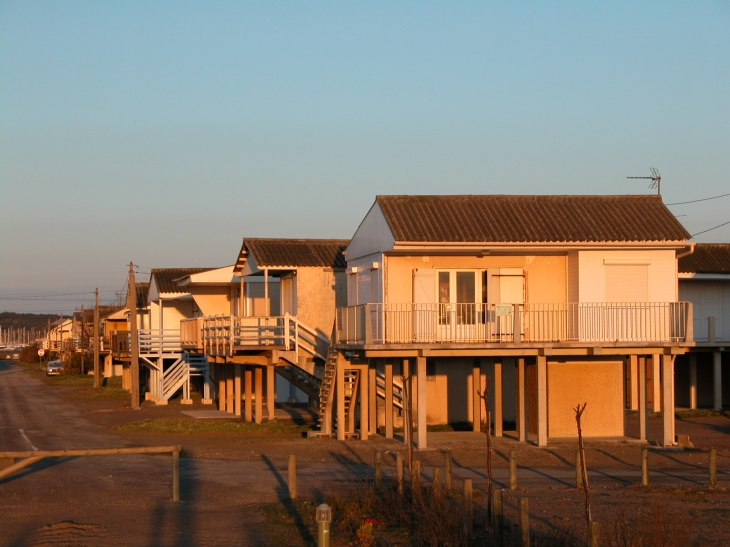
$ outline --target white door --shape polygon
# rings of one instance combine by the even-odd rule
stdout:
[[[497,322],[497,326],[500,338],[507,340],[513,338],[514,324],[514,304],[524,305],[525,299],[525,290],[524,273],[521,268],[501,268],[499,272],[499,303],[496,307]]]
[[[437,271],[438,311],[438,335],[440,340],[459,341],[475,341],[484,339],[484,333],[480,332],[481,318],[479,304],[482,298],[481,289],[481,278],[478,271],[472,270]]]

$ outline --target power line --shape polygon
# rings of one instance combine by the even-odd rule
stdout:
[[[692,235],[693,238],[698,235],[711,231],[726,225],[730,224],[730,221],[724,223],[711,228],[697,233]]]
[[[689,201],[672,203],[666,204],[668,206],[676,205],[687,204],[706,201],[720,198],[730,196],[730,193],[728,193],[721,195],[712,197]]]

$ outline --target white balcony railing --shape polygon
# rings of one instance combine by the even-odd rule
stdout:
[[[140,354],[152,354],[179,353],[181,349],[180,331],[176,329],[138,329],[139,350]]]
[[[337,316],[338,343],[348,344],[474,343],[605,342],[666,343],[692,341],[692,305],[687,302],[665,302],[661,303],[567,303],[545,304],[369,304],[339,308]]]

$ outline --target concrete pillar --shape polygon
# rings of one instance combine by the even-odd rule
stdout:
[[[503,373],[503,366],[501,358],[497,358],[494,362],[494,435],[497,437],[503,437]]]
[[[638,355],[630,355],[629,358],[628,374],[629,378],[629,408],[632,410],[638,410],[639,400],[638,394],[639,390],[638,373]]]
[[[639,399],[638,405],[639,407],[639,440],[646,441],[648,437],[648,431],[647,412],[648,408],[647,397],[648,393],[647,370],[647,359],[645,356],[641,356],[638,361],[638,369]]]
[[[481,361],[478,357],[473,359],[472,382],[472,409],[473,431],[477,432],[481,431],[481,399],[480,395],[481,379]]]
[[[716,410],[722,410],[723,406],[722,393],[722,374],[721,361],[722,351],[713,351],[713,408]]]
[[[539,447],[546,447],[548,434],[547,397],[547,356],[537,356],[537,410],[538,428],[537,442]]]
[[[234,383],[234,413],[237,417],[242,415],[242,401],[241,378],[241,365],[234,365],[235,372]]]
[[[404,403],[403,423],[404,427],[404,443],[408,446],[412,446],[413,440],[410,436],[410,429],[409,422],[413,424],[413,415],[414,399],[413,388],[414,384],[411,380],[411,368],[409,359],[403,359],[401,363],[401,371],[404,383],[404,388],[408,390],[409,397]]]
[[[261,366],[256,366],[254,370],[255,382],[255,411],[254,416],[256,424],[261,424],[263,416],[263,371]]]
[[[275,419],[276,388],[276,376],[275,365],[266,366],[267,373],[266,382],[266,389],[267,393],[266,397],[267,407],[267,416],[268,422]]]
[[[663,403],[662,407],[663,421],[663,431],[662,442],[663,446],[674,446],[674,391],[673,387],[674,371],[674,356],[668,355],[661,355],[663,379]]]
[[[661,402],[661,372],[660,355],[656,354],[652,355],[653,377],[653,401],[652,408],[653,412],[660,412],[662,407]]]
[[[690,409],[697,409],[697,364],[696,353],[688,353],[689,367],[689,403]]]
[[[360,440],[367,440],[369,435],[370,427],[370,418],[369,405],[370,401],[369,396],[370,385],[369,378],[369,367],[360,367],[360,386],[359,390],[360,404]]]
[[[393,420],[394,416],[393,395],[393,365],[392,361],[388,360],[385,363],[385,403],[384,407],[385,415],[385,438],[393,438]]]
[[[516,412],[516,417],[518,438],[521,443],[527,441],[527,417],[526,394],[526,371],[524,358],[517,358],[516,385],[517,394],[516,401],[517,405]]]
[[[244,411],[245,421],[249,422],[253,422],[253,412],[252,408],[253,394],[253,386],[251,365],[244,367],[245,400]]]
[[[427,448],[427,419],[426,370],[426,357],[417,357],[417,373],[416,377],[417,383],[418,400],[417,421],[417,434],[416,445],[418,449],[423,449]]]
[[[369,364],[368,399],[369,397],[369,430],[370,434],[378,434],[377,407],[377,361],[371,360]]]
[[[344,380],[345,366],[345,362],[344,357],[338,353],[336,375],[336,394],[337,416],[337,439],[341,441],[345,441],[345,430],[346,426],[345,413],[345,384]]]

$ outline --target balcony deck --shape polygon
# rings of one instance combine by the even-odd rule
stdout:
[[[692,304],[687,302],[666,302],[662,303],[616,303],[486,304],[368,304],[339,308],[337,316],[337,344],[340,349],[393,350],[473,350],[477,348],[522,351],[543,349],[547,347],[578,348],[675,347],[691,345],[693,341],[692,326]]]

